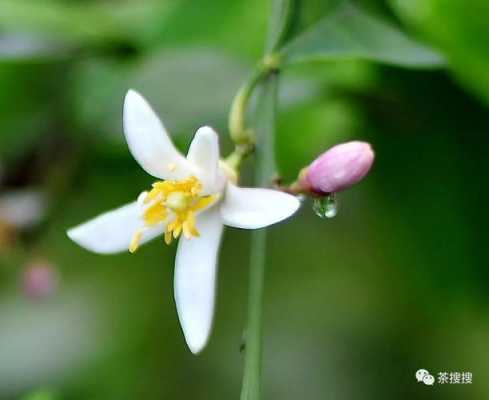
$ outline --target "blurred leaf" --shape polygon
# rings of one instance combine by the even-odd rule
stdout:
[[[6,161],[15,159],[31,148],[36,140],[48,130],[52,124],[54,104],[57,100],[57,83],[62,84],[62,75],[58,69],[49,68],[49,64],[23,63],[19,64],[13,63],[0,63],[0,86],[2,90],[0,94],[0,160]]]
[[[282,176],[285,180],[291,180],[295,178],[298,171],[321,153],[334,144],[354,138],[361,138],[360,134],[363,122],[363,117],[358,107],[347,99],[331,95],[312,101],[308,101],[301,104],[297,104],[280,114],[278,126],[277,147],[278,162]]]
[[[53,391],[45,389],[42,389],[35,391],[23,397],[22,400],[56,400],[59,398]]]
[[[13,28],[17,30],[22,29],[33,32],[40,31],[56,33],[66,39],[82,39],[113,38],[123,34],[116,25],[113,17],[109,14],[106,15],[101,9],[88,5],[79,6],[54,0],[35,1],[33,0],[24,0],[20,2],[13,0],[3,0],[0,16],[0,25],[5,29]]]
[[[435,52],[409,38],[394,26],[374,17],[355,7],[348,4],[340,6],[336,11],[322,19],[311,28],[296,38],[281,51],[285,65],[301,62],[316,61],[328,61],[342,59],[364,59],[383,63],[415,68],[431,68],[438,67],[444,64],[443,58]]]
[[[263,41],[268,23],[269,2],[261,0],[190,0],[173,0],[162,3],[176,4],[169,16],[164,22],[154,27],[153,38],[158,42],[154,44],[167,47],[198,46],[209,43],[213,47],[217,47],[251,60],[261,57]]]
[[[299,10],[296,21],[294,21],[295,26],[294,33],[297,34],[301,31],[308,28],[317,22],[322,18],[336,9],[344,0],[310,0],[306,1],[298,1]]]
[[[2,62],[9,61],[33,61],[42,60],[46,58],[58,57],[66,54],[66,47],[62,45],[58,42],[51,39],[43,39],[34,35],[20,34],[10,34],[0,37],[0,59]]]
[[[345,60],[333,61],[326,63],[318,61],[299,64],[292,66],[284,72],[284,76],[288,77],[289,75],[307,78],[314,82],[317,90],[320,84],[324,87],[352,91],[356,93],[366,93],[374,87],[380,74],[380,70],[379,66],[368,61],[356,59],[358,60]]]
[[[290,34],[294,18],[298,13],[299,8],[297,2],[292,0],[275,0],[270,3],[272,7],[269,31],[267,40],[266,51],[268,53],[272,52],[281,46]]]
[[[167,50],[154,54],[135,63],[121,65],[102,61],[84,63],[79,70],[79,78],[76,83],[75,94],[78,105],[80,121],[86,127],[122,138],[121,112],[123,97],[130,87],[141,92],[150,102],[165,123],[170,132],[194,131],[198,126],[205,124],[215,124],[225,117],[234,93],[247,74],[248,65],[219,51],[190,48],[178,50]]]
[[[489,13],[489,2],[485,0],[471,0],[470,5],[466,2],[455,0],[390,0],[389,3],[400,18],[424,33],[434,41],[443,51],[450,62],[451,68],[472,91],[482,96],[487,104],[489,104],[489,33],[487,17]]]
[[[128,89],[132,88],[140,92],[148,99],[171,133],[186,133],[191,136],[200,125],[209,124],[218,129],[225,124],[231,101],[239,86],[244,80],[250,70],[250,64],[219,50],[197,48],[196,47],[160,51],[132,64],[120,64],[99,60],[91,60],[79,66],[74,93],[79,122],[86,130],[111,136],[119,140],[123,140],[121,114],[123,98]],[[287,104],[310,97],[315,90],[314,83],[299,79],[290,79],[282,91],[281,99]]]
[[[2,0],[0,11],[0,27],[5,31],[26,32],[52,38],[74,46],[97,44],[108,45],[115,43],[139,43],[144,41],[154,25],[161,24],[161,17],[173,6],[173,2],[160,2],[153,0],[141,2],[127,1],[119,2],[115,8],[112,2],[103,1],[78,4],[74,2],[66,2],[58,0]]]

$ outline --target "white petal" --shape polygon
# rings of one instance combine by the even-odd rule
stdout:
[[[223,227],[217,206],[197,216],[197,228],[201,237],[189,239],[181,238],[178,245],[176,259],[174,283],[175,297],[178,315],[186,341],[192,353],[197,354],[204,348],[207,343],[212,326],[214,310],[217,267],[217,258],[220,241],[222,235]]]
[[[100,215],[89,221],[67,231],[68,237],[81,246],[96,253],[107,254],[116,253],[124,251],[128,251],[129,246],[134,235],[143,225],[140,215],[140,208],[136,201],[119,208]],[[163,224],[153,228],[146,228],[143,233],[140,242],[142,244],[163,233],[164,228]]]
[[[274,190],[257,188],[240,188],[228,182],[226,190],[225,198],[221,206],[221,216],[225,225],[239,228],[250,229],[255,229],[264,227],[281,221],[289,217],[296,212],[300,205],[300,201],[296,197],[289,194]]]
[[[130,90],[126,95],[124,102],[123,119],[125,136],[131,153],[138,162],[147,173],[161,179],[170,179],[175,180],[185,178],[197,172],[196,168],[176,149],[160,120],[145,99],[137,92]]]
[[[218,173],[220,172],[218,167],[220,158],[219,149],[219,141],[217,133],[211,128],[207,126],[205,126],[198,129],[193,139],[188,152],[187,157],[189,161],[200,169],[198,177],[202,182],[204,186],[204,191],[208,193],[214,193],[222,189],[222,183],[219,189],[219,180]]]

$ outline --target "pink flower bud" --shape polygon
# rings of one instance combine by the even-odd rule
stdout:
[[[374,160],[374,153],[369,143],[357,141],[346,142],[333,147],[321,155],[307,168],[305,173],[301,176],[301,185],[310,188],[310,190],[319,194],[332,193],[341,191],[353,185],[361,180],[369,172]]]
[[[58,275],[54,266],[47,262],[34,262],[29,264],[24,271],[22,279],[22,288],[26,296],[31,299],[39,299],[48,297],[56,291],[58,284]]]

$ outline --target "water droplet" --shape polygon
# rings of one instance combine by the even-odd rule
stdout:
[[[334,218],[337,214],[338,205],[337,200],[335,194],[334,194],[314,199],[313,204],[313,211],[321,218]]]

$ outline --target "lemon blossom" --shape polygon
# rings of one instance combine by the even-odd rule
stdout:
[[[247,229],[263,228],[287,218],[296,212],[300,204],[296,197],[279,191],[257,188],[241,188],[235,185],[236,174],[220,161],[218,136],[211,127],[201,127],[196,131],[186,158],[175,148],[163,125],[144,98],[135,91],[130,90],[125,97],[123,114],[124,132],[131,153],[145,171],[160,180],[154,183],[149,191],[142,192],[136,201],[101,215],[68,231],[68,236],[82,247],[97,253],[111,254],[127,250],[134,252],[142,244],[163,234],[166,244],[180,237],[176,255],[174,279],[174,292],[178,315],[187,344],[193,353],[199,353],[207,343],[212,325],[214,309],[217,263],[217,255],[224,225]]]

